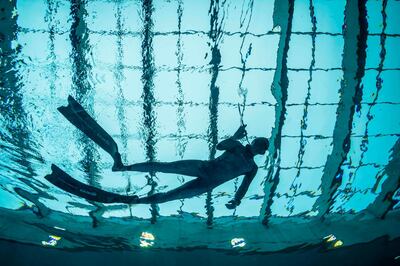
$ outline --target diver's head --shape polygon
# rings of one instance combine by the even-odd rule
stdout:
[[[265,154],[269,146],[269,142],[267,138],[266,138],[261,137],[254,139],[251,144],[251,150],[254,155],[258,155]]]

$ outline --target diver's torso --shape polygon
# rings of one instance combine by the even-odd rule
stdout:
[[[230,151],[226,151],[220,156],[212,160],[205,162],[202,170],[203,170],[205,174],[205,178],[209,178],[210,183],[221,184],[236,177],[247,173],[253,170],[257,166],[254,161],[252,156],[247,152],[245,147],[241,146],[235,148]]]

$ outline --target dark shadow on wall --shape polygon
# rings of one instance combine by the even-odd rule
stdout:
[[[11,265],[15,266],[24,265],[39,265],[43,266],[52,265],[62,266],[67,265],[83,266],[102,265],[186,265],[190,262],[191,266],[200,265],[262,265],[286,266],[295,265],[364,265],[400,265],[400,259],[394,259],[400,255],[400,238],[390,241],[384,236],[368,243],[360,244],[326,251],[321,245],[316,245],[294,250],[293,249],[274,253],[256,254],[242,254],[235,252],[224,252],[207,249],[187,250],[166,250],[146,249],[130,251],[116,251],[106,252],[99,250],[78,251],[74,250],[61,250],[0,240],[0,257],[3,265]]]

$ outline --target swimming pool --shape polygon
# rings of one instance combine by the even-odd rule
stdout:
[[[196,247],[227,250],[238,247],[240,251],[278,251],[286,248],[318,243],[331,233],[345,245],[367,242],[385,235],[395,238],[400,235],[398,217],[400,149],[400,57],[396,49],[400,44],[400,2],[395,0],[367,1],[290,0],[286,1],[249,0],[203,1],[12,0],[1,2],[1,24],[0,153],[0,176],[1,238],[39,245],[55,242],[57,248],[101,248],[132,249],[141,248],[141,241],[151,241],[150,247],[165,248]],[[80,181],[115,193],[142,196],[175,188],[191,178],[168,174],[119,173],[111,171],[112,158],[73,126],[56,109],[66,105],[68,95],[73,95],[116,141],[125,163],[190,159],[209,160],[221,155],[216,149],[217,143],[233,134],[242,121],[246,124],[250,142],[256,137],[267,137],[271,141],[268,153],[255,159],[259,169],[240,206],[230,211],[225,206],[240,186],[241,178],[230,181],[198,197],[148,205],[103,204],[87,201],[56,188],[44,179],[55,163]],[[154,239],[143,238],[143,233],[150,233]]]

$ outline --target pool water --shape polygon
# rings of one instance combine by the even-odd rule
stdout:
[[[267,252],[325,242],[324,237],[334,235],[333,249],[368,242],[383,236],[393,239],[399,237],[400,131],[400,55],[397,50],[400,45],[400,0],[345,1],[341,0],[219,0],[201,1],[167,0],[11,0],[0,2],[0,41],[1,57],[0,92],[0,239],[61,249],[100,248],[122,249],[159,248],[203,248],[227,250]],[[270,147],[265,155],[254,157],[259,169],[241,204],[232,211],[225,206],[239,188],[242,178],[236,178],[200,196],[151,205],[102,204],[80,198],[59,189],[44,179],[53,163],[81,182],[118,194],[143,196],[172,189],[190,181],[190,177],[164,173],[112,172],[112,158],[64,118],[56,109],[67,105],[68,95],[72,95],[117,142],[124,164],[151,161],[173,161],[187,159],[209,160],[221,155],[215,145],[233,134],[242,123],[246,123],[249,142],[257,137],[269,137]]]

